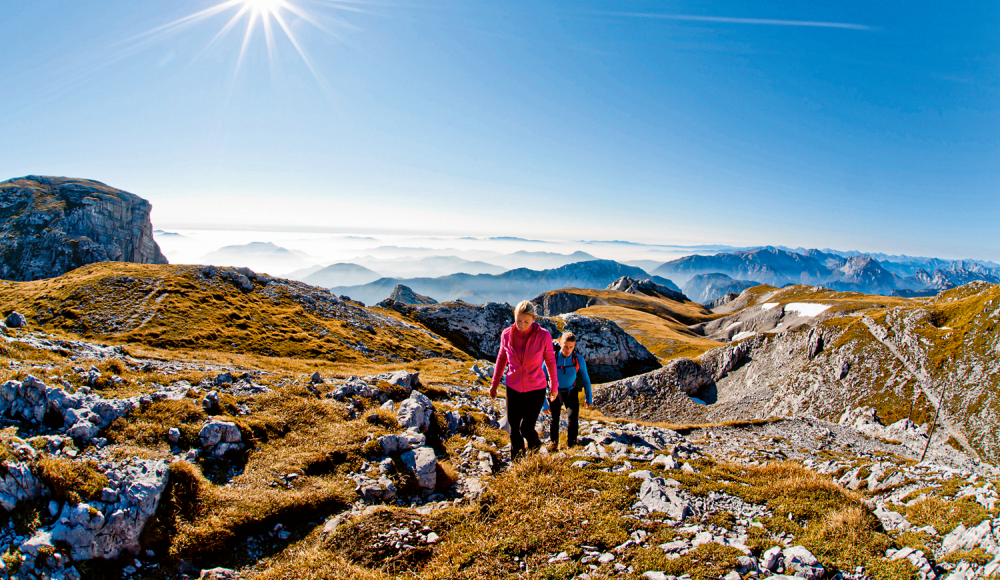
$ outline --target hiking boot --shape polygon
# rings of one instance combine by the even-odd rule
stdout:
[[[554,453],[558,451],[559,447],[559,446],[558,442],[550,442],[546,447],[547,449],[550,453]]]
[[[574,440],[575,441],[567,442],[567,448],[577,447],[578,446],[578,442]]]

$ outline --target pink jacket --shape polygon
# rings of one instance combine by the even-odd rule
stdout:
[[[543,363],[550,369],[557,369],[551,334],[537,323],[533,323],[528,333],[523,349],[514,349],[512,333],[517,332],[514,324],[504,329],[501,336],[501,343],[492,382],[493,386],[499,385],[502,377],[506,374],[506,385],[515,391],[526,392],[545,388],[549,386],[551,393],[557,392],[558,386],[554,380],[550,387],[543,369]]]

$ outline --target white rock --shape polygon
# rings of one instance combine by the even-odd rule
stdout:
[[[775,546],[762,553],[760,561],[760,566],[764,569],[773,572],[778,568],[783,559],[782,550],[779,546]]]
[[[655,467],[655,466],[662,465],[664,469],[670,470],[679,468],[679,464],[673,456],[669,455],[659,454],[650,464]]]
[[[403,453],[401,457],[402,461],[409,471],[417,480],[418,487],[427,492],[433,491],[436,484],[436,472],[437,460],[433,449],[428,447],[421,447],[414,450]]]
[[[397,419],[401,427],[405,429],[416,428],[420,433],[425,433],[429,427],[431,418],[434,411],[433,403],[422,393],[415,391],[401,403],[397,413]]]
[[[639,494],[639,499],[650,512],[659,512],[664,513],[673,520],[682,520],[692,513],[690,504],[682,498],[675,489],[671,488],[662,478],[651,478],[643,481]]]

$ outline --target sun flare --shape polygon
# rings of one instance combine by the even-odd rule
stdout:
[[[275,13],[286,4],[284,0],[243,0],[244,4],[261,13]]]
[[[298,0],[226,0],[213,6],[149,31],[136,38],[146,42],[155,42],[176,32],[221,14],[229,13],[229,19],[200,52],[196,60],[217,44],[242,22],[246,22],[233,75],[239,72],[251,43],[260,36],[257,32],[258,28],[262,29],[269,59],[273,66],[282,35],[294,50],[324,91],[328,91],[326,84],[293,31],[293,25],[298,21],[302,21],[332,36],[337,36],[318,16],[298,5]],[[312,4],[327,8],[357,12],[361,11],[358,0],[312,0]],[[327,14],[323,20],[336,23],[341,22]]]

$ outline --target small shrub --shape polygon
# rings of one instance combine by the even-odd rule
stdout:
[[[957,551],[950,554],[943,558],[940,562],[958,565],[960,562],[965,561],[982,567],[992,561],[993,557],[990,553],[978,547],[970,551]]]
[[[382,444],[376,439],[374,439],[365,443],[362,448],[362,452],[365,457],[372,458],[379,456],[384,455],[384,450]]]
[[[45,457],[38,462],[38,475],[40,480],[51,488],[55,498],[61,502],[68,502],[75,505],[84,500],[97,499],[102,489],[108,485],[108,479],[99,469],[96,462],[92,461],[81,462]]]

